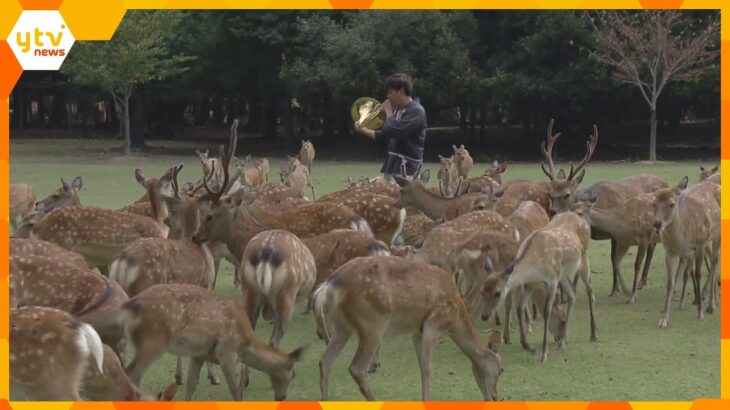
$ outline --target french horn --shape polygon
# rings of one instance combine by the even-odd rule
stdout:
[[[385,117],[381,102],[376,99],[369,97],[361,97],[354,101],[351,108],[351,115],[356,127],[362,127],[373,130],[379,129],[383,124]]]

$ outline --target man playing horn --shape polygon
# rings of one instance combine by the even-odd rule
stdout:
[[[401,165],[404,164],[407,176],[413,176],[422,162],[426,133],[426,115],[425,110],[420,103],[412,98],[412,91],[413,83],[411,77],[405,74],[400,73],[389,76],[385,83],[387,99],[382,105],[386,118],[381,128],[377,130],[368,129],[361,125],[356,125],[356,130],[374,140],[383,141],[387,144],[387,155],[384,163],[380,171],[387,180],[392,180],[392,175],[401,173]]]

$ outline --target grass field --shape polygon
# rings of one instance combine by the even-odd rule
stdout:
[[[548,363],[538,364],[539,356],[523,351],[518,344],[504,345],[501,354],[505,371],[499,382],[498,393],[505,400],[690,400],[700,397],[720,397],[720,314],[706,315],[704,320],[698,321],[693,306],[680,312],[673,303],[670,328],[662,330],[657,329],[665,291],[664,253],[660,246],[655,254],[646,289],[640,291],[637,305],[626,305],[627,295],[610,298],[611,276],[608,241],[592,243],[590,256],[596,300],[598,343],[589,343],[589,322],[585,290],[579,286],[570,342],[562,352],[552,342]],[[198,179],[201,168],[191,149],[188,157],[156,156],[116,157],[101,152],[118,144],[112,141],[13,140],[11,144],[11,182],[32,183],[40,199],[58,187],[60,176],[70,182],[77,174],[83,177],[82,203],[116,209],[138,198],[144,192],[134,179],[134,168],[141,168],[145,174],[158,176],[167,168],[179,162],[187,164],[181,175],[181,181]],[[382,351],[382,367],[370,377],[371,386],[378,400],[421,400],[420,375],[410,336],[399,336],[385,340]],[[302,314],[299,308],[283,341],[283,350],[288,351],[300,345],[309,346],[302,362],[297,365],[297,376],[289,387],[288,400],[316,400],[320,399],[318,362],[325,344],[316,337],[313,318]],[[432,400],[482,400],[473,378],[469,362],[449,339],[445,338],[436,351],[431,386]],[[682,163],[644,164],[589,164],[583,186],[604,179],[615,179],[640,173],[655,173],[675,185],[684,174],[696,181],[698,173],[697,160]],[[314,160],[313,177],[319,195],[345,187],[346,176],[376,175],[380,165],[373,162],[340,163]],[[335,363],[330,384],[331,400],[363,400],[347,369],[356,347],[354,337]],[[174,380],[174,358],[168,355],[146,373],[143,386],[146,391],[157,392]],[[273,395],[268,378],[254,371],[251,383],[244,395],[244,400],[271,400]],[[231,400],[226,385],[213,386],[201,379],[194,400]],[[514,164],[509,167],[504,179],[524,177],[540,180],[545,178],[537,164]],[[216,292],[241,300],[241,296],[233,286],[231,265],[224,264]],[[623,262],[624,282],[631,283],[633,272],[633,250]],[[267,341],[271,331],[270,324],[259,321],[258,336]],[[536,348],[541,342],[542,322],[528,337]],[[273,159],[270,178],[278,181],[279,159]],[[495,328],[494,322],[476,324],[482,330]],[[518,339],[517,322],[513,321],[513,341]],[[474,171],[480,172],[486,165],[478,163]],[[435,177],[436,164],[427,164]],[[183,398],[182,386],[176,398]]]

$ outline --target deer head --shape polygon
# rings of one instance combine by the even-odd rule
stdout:
[[[699,181],[701,182],[706,180],[712,175],[718,172],[719,170],[719,165],[717,165],[711,169],[706,169],[701,163],[700,166],[700,170]]]
[[[660,233],[665,227],[669,225],[675,220],[678,213],[676,206],[677,198],[688,185],[688,177],[684,176],[680,181],[676,187],[662,189],[655,192],[655,199],[653,203],[654,217],[654,227],[657,233]]]
[[[35,210],[44,214],[49,212],[54,209],[81,204],[78,194],[82,187],[82,178],[78,175],[69,185],[62,177],[61,180],[62,186],[47,197],[35,203]]]
[[[544,161],[541,167],[550,180],[549,209],[550,216],[567,211],[575,200],[575,193],[585,174],[585,166],[590,159],[595,150],[598,139],[597,127],[594,125],[593,133],[586,144],[588,149],[584,157],[575,168],[572,162],[570,164],[570,173],[566,176],[565,170],[561,169],[556,176],[552,155],[554,145],[561,133],[552,134],[552,128],[555,121],[551,119],[547,132],[547,139],[541,143],[541,149],[544,159]]]

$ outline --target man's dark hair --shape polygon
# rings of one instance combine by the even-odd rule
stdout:
[[[386,79],[385,86],[386,91],[392,89],[397,91],[402,89],[407,96],[411,96],[412,92],[413,83],[411,77],[403,73],[398,73],[390,76]]]

